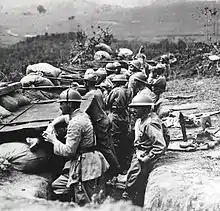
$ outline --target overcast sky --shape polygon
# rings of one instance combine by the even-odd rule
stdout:
[[[118,5],[129,7],[136,6],[146,5],[153,1],[157,1],[155,0],[86,0],[88,1],[105,4],[109,4]],[[0,6],[1,4],[4,8],[8,8],[27,5],[36,4],[43,4],[52,1],[52,2],[59,1],[72,1],[70,0],[35,0],[37,1],[31,0],[0,0]],[[75,0],[71,0],[73,1]],[[80,0],[82,1],[84,0]],[[160,0],[156,0],[158,1]]]

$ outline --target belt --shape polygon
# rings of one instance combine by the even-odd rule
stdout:
[[[77,151],[77,155],[80,155],[84,153],[93,152],[96,150],[95,146],[91,147],[89,147],[84,149],[80,149],[78,153]]]

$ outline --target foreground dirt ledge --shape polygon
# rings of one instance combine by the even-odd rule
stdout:
[[[119,202],[112,203],[108,202],[101,205],[90,205],[83,207],[77,207],[77,206],[73,204],[60,202],[56,201],[47,201],[43,199],[31,199],[16,197],[13,198],[5,196],[1,196],[3,197],[0,197],[0,210],[9,211],[15,211],[19,210],[26,211],[32,210],[30,211],[55,211],[53,210],[60,211],[96,211],[94,210],[101,211],[103,210],[108,211],[140,211],[143,209],[142,208],[131,205],[131,203],[121,201]]]
[[[67,211],[71,210],[80,211],[96,210],[115,211],[139,211],[143,210],[139,207],[132,206],[131,203],[122,201],[117,202],[113,202],[110,200],[106,200],[102,205],[92,204],[87,205],[84,207],[79,207],[73,203],[62,203],[64,202],[45,200],[51,198],[49,189],[48,183],[51,179],[51,174],[48,173],[40,175],[28,174],[13,170],[6,174],[0,173],[0,210],[9,211],[15,211],[19,210],[26,211],[48,211],[52,210],[61,211]]]
[[[159,162],[158,166],[154,169],[149,178],[149,180],[145,195],[145,199],[144,210],[156,211],[160,210],[164,211],[169,210],[182,210],[186,211],[190,210],[197,211],[201,210],[220,211],[220,160],[207,158],[207,153],[219,152],[220,156],[220,147],[216,147],[214,150],[191,152],[167,152],[166,156]]]

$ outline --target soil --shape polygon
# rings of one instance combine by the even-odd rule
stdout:
[[[218,159],[211,159],[207,157],[208,153],[213,152],[220,152],[220,147],[216,147],[212,150],[191,152],[167,152],[158,164],[157,168],[151,173],[148,184],[145,196],[145,203],[144,210],[220,210],[218,203],[220,196],[220,167]],[[55,201],[49,201],[39,198],[45,198],[49,197],[46,185],[51,177],[47,175],[28,175],[18,172],[13,172],[9,175],[0,176],[0,210],[60,210],[72,210],[76,205],[68,203],[63,203]],[[197,110],[187,111],[193,113],[213,111],[220,109],[220,78],[216,77],[210,78],[198,78],[168,81],[168,91],[162,97],[177,95],[196,95],[193,98],[184,100],[173,100],[168,103],[171,105],[178,105],[186,103],[196,103],[200,105]],[[86,207],[77,209],[84,210],[90,209],[105,210],[139,210],[139,208],[131,206],[129,203],[120,202],[110,203],[106,202],[105,204],[94,208],[91,204],[90,208]],[[211,118],[215,127],[220,126],[220,115],[216,115]]]
[[[216,146],[214,149],[202,150],[191,152],[175,152],[167,151],[165,156],[161,160],[151,174],[149,178],[148,185],[146,190],[144,210],[192,210],[196,211],[201,210],[220,210],[220,205],[219,201],[220,193],[220,159],[220,146]],[[216,111],[220,109],[219,94],[220,96],[219,87],[220,78],[215,77],[213,78],[200,78],[180,80],[170,81],[168,84],[168,92],[164,93],[164,97],[176,95],[195,95],[193,98],[185,100],[173,100],[168,103],[174,105],[188,103],[199,106],[194,110],[182,111],[188,114],[193,113]],[[211,117],[213,126],[217,128],[220,126],[220,114]],[[201,131],[201,128],[196,129]]]

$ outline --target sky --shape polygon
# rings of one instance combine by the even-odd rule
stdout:
[[[49,2],[55,2],[74,1],[88,1],[97,3],[102,4],[118,5],[126,7],[143,6],[148,5],[153,3],[156,4],[163,3],[167,3],[179,1],[195,1],[193,0],[0,0],[0,10],[1,8],[1,4],[5,9],[10,8],[22,6],[25,6],[48,3]],[[208,1],[214,1],[212,0],[205,0]],[[216,1],[220,1],[220,0],[213,0]],[[200,0],[196,0],[198,1]]]
[[[88,1],[94,2],[102,4],[120,5],[122,6],[129,7],[137,6],[146,5],[156,0],[87,0]],[[47,3],[51,1],[54,2],[59,1],[66,1],[64,0],[36,0],[38,1],[32,0],[0,0],[0,5],[1,5],[5,8],[10,8],[14,7],[23,6],[34,4],[42,4]],[[75,0],[71,0],[73,1]],[[80,0],[82,1],[84,0]],[[158,1],[160,0],[157,0]]]

